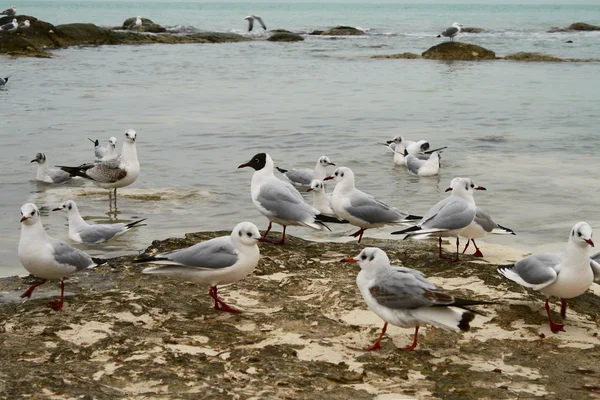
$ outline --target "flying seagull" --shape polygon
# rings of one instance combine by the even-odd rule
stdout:
[[[460,33],[462,25],[456,22],[454,22],[451,27],[450,27],[445,30],[439,35],[436,37],[447,37],[451,39],[451,40]]]
[[[254,22],[254,20],[257,20],[265,31],[267,28],[263,21],[261,17],[254,15],[250,15],[246,17],[243,19],[248,20],[249,25],[248,26],[248,32],[252,31]]]

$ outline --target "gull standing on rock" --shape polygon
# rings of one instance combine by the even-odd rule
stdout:
[[[243,19],[248,21],[248,32],[252,31],[254,22],[254,20],[257,20],[265,31],[267,28],[263,21],[261,17],[254,15],[248,15]]]
[[[447,37],[451,39],[451,40],[461,32],[462,25],[456,22],[454,22],[451,27],[450,27],[446,29],[440,34],[436,37]]]
[[[363,234],[366,229],[380,227],[390,224],[397,224],[406,222],[414,217],[405,212],[403,212],[376,199],[371,195],[361,191],[356,188],[354,174],[350,168],[345,167],[341,167],[336,169],[333,175],[323,179],[328,180],[334,179],[337,183],[334,189],[332,197],[332,203],[333,209],[336,215],[346,220],[351,224],[361,228],[350,236],[358,237],[358,243],[361,242]]]
[[[12,7],[5,10],[0,13],[0,15],[5,15],[11,17],[16,15],[16,6],[14,5],[12,5]]]
[[[327,176],[327,172],[326,168],[329,166],[335,166],[328,157],[322,156],[317,161],[314,170],[306,168],[300,169],[291,169],[287,170],[282,168],[276,167],[276,169],[280,172],[293,184],[297,186],[310,187],[313,179],[322,180]]]
[[[483,187],[475,185],[471,179],[467,178],[455,178],[453,187],[446,189],[446,191],[452,190],[451,195],[440,201],[430,209],[417,225],[400,231],[392,232],[392,234],[406,234],[405,239],[412,236],[416,239],[422,239],[432,237],[439,237],[439,258],[447,258],[442,255],[442,237],[456,237],[456,257],[454,261],[460,261],[459,256],[459,234],[474,221],[476,213],[476,206],[473,196],[474,190],[487,190]]]
[[[70,174],[60,169],[53,168],[49,168],[46,162],[46,157],[44,153],[37,153],[35,158],[29,162],[38,164],[37,169],[36,180],[47,183],[61,183],[65,182],[71,178]]]
[[[127,232],[137,226],[146,226],[138,224],[146,220],[145,218],[140,220],[134,221],[130,223],[98,224],[88,224],[81,216],[75,202],[69,199],[59,207],[53,209],[53,211],[63,211],[67,213],[68,218],[69,238],[75,242],[93,244],[101,243]]]
[[[26,29],[30,27],[30,25],[31,25],[29,20],[26,20],[22,22],[19,25],[19,29]]]
[[[142,263],[161,264],[161,266],[147,268],[141,271],[145,274],[151,274],[164,275],[210,286],[209,295],[214,299],[214,309],[234,313],[241,312],[229,306],[218,297],[217,290],[217,285],[225,285],[237,282],[250,274],[258,264],[260,253],[257,243],[262,240],[259,230],[255,225],[249,222],[242,222],[235,227],[230,236],[217,237],[190,247],[139,259],[133,262]]]
[[[251,167],[255,170],[251,182],[251,198],[258,211],[269,219],[269,225],[263,237],[265,241],[274,222],[283,226],[283,233],[280,241],[273,243],[278,244],[285,244],[286,226],[306,226],[317,230],[330,229],[322,221],[336,222],[330,217],[320,216],[319,211],[306,203],[301,195],[290,183],[277,179],[274,175],[274,162],[267,153],[258,153],[249,162],[242,164],[237,168]]]
[[[10,22],[6,24],[0,26],[0,31],[7,32],[15,31],[18,27],[19,25],[17,21],[17,19],[13,19],[12,22]]]
[[[140,166],[137,155],[136,144],[136,131],[132,129],[125,130],[125,138],[122,150],[118,157],[113,159],[96,163],[84,164],[78,167],[58,166],[63,170],[74,176],[80,176],[91,180],[98,186],[102,188],[109,189],[109,202],[112,202],[112,192],[114,188],[114,206],[116,211],[117,203],[117,188],[125,187],[131,184],[136,180],[140,173]]]
[[[135,20],[128,26],[128,30],[134,30],[132,29],[139,30],[142,25],[142,18],[141,16],[137,16]]]
[[[546,296],[545,307],[552,333],[557,333],[564,330],[564,325],[555,323],[552,319],[550,313],[549,298],[553,296],[561,299],[561,309],[560,314],[562,318],[566,318],[567,303],[565,299],[571,299],[584,293],[593,283],[598,268],[594,266],[589,254],[590,246],[594,247],[591,226],[585,222],[578,222],[572,229],[570,233],[566,251],[561,253],[555,253],[535,254],[510,265],[502,265],[497,268],[498,272],[507,278],[521,285],[540,292]]]
[[[44,229],[38,209],[34,203],[27,203],[21,207],[21,234],[18,249],[19,259],[25,269],[35,276],[44,280],[33,285],[20,296],[30,298],[35,288],[45,283],[49,280],[61,280],[61,295],[59,301],[49,301],[48,306],[56,311],[62,308],[64,301],[64,278],[84,269],[93,268],[98,265],[105,263],[105,260],[91,257],[85,253],[47,235]]]
[[[456,298],[440,290],[419,271],[404,267],[391,266],[387,254],[379,248],[369,247],[362,250],[358,257],[342,259],[343,262],[358,263],[361,269],[356,280],[357,285],[368,307],[376,314],[385,321],[382,331],[377,341],[370,347],[366,349],[370,351],[381,348],[380,342],[386,331],[388,323],[403,328],[415,327],[413,344],[402,349],[408,352],[415,349],[418,343],[418,335],[419,327],[423,325],[432,325],[447,331],[468,331],[470,327],[469,323],[473,320],[475,314],[464,307],[491,303]]]

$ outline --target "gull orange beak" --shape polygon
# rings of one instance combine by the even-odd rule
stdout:
[[[20,222],[22,222],[28,219],[26,216],[22,216],[22,219],[21,217]]]
[[[595,247],[593,242],[592,239],[585,239],[585,242],[589,244],[590,246]]]
[[[347,257],[349,258],[344,258],[339,262],[344,262],[355,263],[358,261],[351,257]]]
[[[323,177],[323,181],[331,180],[335,178],[332,176],[328,176],[324,178]]]

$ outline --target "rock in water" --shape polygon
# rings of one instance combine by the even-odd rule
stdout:
[[[293,33],[288,33],[283,32],[279,33],[276,33],[272,35],[267,39],[268,41],[281,42],[290,42],[303,41],[304,39],[301,35]]]
[[[159,33],[166,32],[166,28],[146,18],[142,18],[142,26],[135,30],[141,32]],[[136,19],[135,17],[126,19],[123,23],[122,26],[117,29],[127,30],[128,28]]]
[[[357,29],[353,27],[345,26],[338,26],[321,32],[320,35],[335,36],[361,35],[364,35],[364,31]]]
[[[564,62],[565,60],[555,57],[539,53],[521,52],[510,55],[504,57],[505,60],[519,61],[532,62]]]
[[[422,53],[422,56],[427,59],[452,60],[469,60],[492,59],[496,58],[495,52],[476,45],[466,43],[447,41],[434,46]]]
[[[600,26],[591,25],[586,23],[580,22],[576,23],[574,23],[568,27],[569,30],[584,31],[598,31],[600,30]]]

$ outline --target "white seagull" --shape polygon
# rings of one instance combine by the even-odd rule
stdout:
[[[118,156],[116,148],[117,139],[114,137],[110,137],[108,141],[108,146],[104,147],[100,145],[99,140],[95,140],[88,138],[94,145],[94,152],[96,160],[105,161],[110,160]]]
[[[12,5],[12,7],[5,10],[0,13],[0,15],[5,15],[10,17],[16,15],[16,6],[14,5]]]
[[[275,168],[280,172],[294,185],[304,187],[310,187],[311,183],[314,179],[323,180],[327,176],[327,172],[326,168],[329,166],[335,166],[335,164],[331,162],[329,158],[325,156],[321,156],[317,161],[314,170],[306,168],[300,169],[291,169],[287,170],[279,167]]]
[[[447,148],[447,146],[435,149],[430,149],[430,145],[428,141],[424,140],[416,141],[410,141],[406,140],[401,136],[397,136],[383,144],[394,153],[394,163],[397,165],[406,165],[405,156],[405,151],[417,157],[422,160],[428,160],[433,152],[438,151],[438,152]]]
[[[252,31],[254,22],[254,20],[257,20],[265,31],[267,28],[263,21],[261,17],[254,15],[248,15],[243,19],[248,21],[248,32]]]
[[[454,181],[454,186],[445,190],[452,191],[451,195],[440,201],[430,209],[417,225],[400,231],[392,232],[392,234],[406,234],[405,239],[412,236],[416,239],[422,239],[432,237],[439,237],[439,258],[447,258],[442,255],[442,237],[456,237],[456,257],[454,261],[460,261],[459,256],[459,236],[461,232],[473,222],[476,214],[476,206],[473,196],[474,190],[486,190],[484,187],[478,186],[469,178],[456,178]]]
[[[13,19],[12,22],[7,23],[0,26],[0,31],[9,32],[14,31],[18,28],[19,24],[18,25],[17,19]]]
[[[46,162],[46,157],[44,153],[37,153],[35,158],[29,162],[38,164],[37,169],[36,180],[47,183],[61,183],[65,182],[71,178],[70,174],[60,169],[53,168],[49,168]]]
[[[137,16],[135,20],[128,26],[128,30],[134,30],[132,29],[138,30],[142,25],[142,18],[141,16]]]
[[[358,256],[353,258],[343,258],[343,262],[357,262],[361,269],[356,280],[357,285],[365,301],[370,309],[385,321],[381,334],[375,343],[365,350],[375,350],[381,347],[380,342],[386,331],[388,323],[403,328],[415,328],[413,344],[402,349],[411,352],[418,345],[418,330],[421,325],[432,325],[447,331],[469,331],[469,323],[473,320],[474,314],[464,307],[491,303],[456,298],[440,290],[419,271],[404,267],[391,266],[389,258],[383,250],[373,247],[369,247],[362,250]]]
[[[335,213],[332,207],[332,194],[326,193],[325,186],[322,180],[314,179],[307,190],[307,192],[312,192],[313,196],[313,207],[319,211],[321,215],[326,215],[336,217]]]
[[[360,244],[365,229],[375,228],[390,224],[396,224],[407,222],[407,217],[414,218],[407,213],[390,206],[376,199],[371,195],[361,191],[356,188],[354,174],[350,168],[344,167],[337,168],[332,176],[325,177],[324,180],[329,180],[333,179],[337,182],[332,195],[332,203],[333,209],[336,215],[346,220],[351,224],[361,228],[350,236],[357,237]]]
[[[217,237],[190,247],[139,259],[133,262],[159,264],[160,266],[143,269],[142,273],[164,275],[185,280],[204,285],[210,285],[209,295],[214,299],[214,309],[234,313],[240,312],[229,306],[218,297],[217,290],[217,285],[225,285],[237,282],[250,274],[258,264],[260,254],[257,243],[262,240],[258,228],[250,222],[242,222],[237,225],[229,236]]]
[[[101,243],[127,232],[133,228],[139,226],[144,226],[139,224],[147,219],[136,220],[130,223],[98,224],[88,224],[81,216],[75,202],[69,199],[60,206],[52,210],[55,211],[63,211],[67,213],[68,218],[69,238],[75,242],[93,244]]]
[[[9,79],[9,77],[1,78],[0,76],[0,87],[4,86],[8,81]]]
[[[447,28],[436,37],[447,37],[451,39],[451,40],[461,32],[462,25],[456,22],[454,22],[451,27]]]
[[[404,160],[408,171],[416,175],[425,177],[430,176],[434,176],[439,173],[440,165],[440,151],[435,151],[431,154],[429,158],[425,160],[420,159],[418,156],[411,154],[405,149]]]
[[[80,176],[92,180],[94,184],[102,188],[109,189],[109,203],[112,198],[112,189],[114,189],[114,205],[116,210],[117,188],[125,187],[131,184],[136,180],[140,173],[140,166],[137,155],[136,144],[136,131],[132,129],[125,130],[125,138],[122,150],[118,157],[110,160],[94,163],[84,164],[78,167],[58,166],[63,170],[74,176]]]
[[[265,241],[274,222],[283,226],[283,233],[280,241],[273,243],[278,244],[285,244],[286,226],[306,226],[317,230],[330,229],[321,221],[336,222],[333,218],[319,215],[319,211],[306,203],[301,195],[290,183],[277,179],[274,175],[274,162],[267,153],[257,153],[249,162],[242,164],[237,168],[251,167],[255,170],[251,182],[251,198],[259,212],[269,219],[269,225],[263,237]]]
[[[29,20],[25,20],[19,24],[19,29],[26,29],[30,27],[31,25]]]
[[[88,140],[94,143],[94,154],[96,159],[99,160],[103,158],[106,152],[106,148],[101,145],[98,139],[94,140],[88,137]]]
[[[48,306],[57,311],[62,308],[64,301],[64,278],[84,269],[93,268],[98,265],[105,263],[105,260],[94,258],[79,250],[74,248],[62,241],[53,238],[47,235],[43,226],[38,209],[34,203],[26,203],[21,208],[21,234],[18,249],[19,259],[24,268],[33,275],[44,280],[33,285],[20,296],[30,298],[35,288],[45,283],[49,280],[61,280],[61,295],[59,301],[49,301]]]
[[[570,299],[582,295],[592,284],[596,275],[600,271],[594,266],[589,254],[590,246],[594,247],[591,226],[585,222],[578,222],[572,229],[570,233],[566,251],[559,253],[534,254],[511,265],[502,265],[497,268],[498,272],[516,283],[540,292],[547,296],[545,305],[551,332],[556,333],[564,330],[564,325],[555,323],[552,319],[550,313],[549,298],[554,296],[561,299],[561,309],[560,313],[563,319],[566,317],[567,304],[565,299]]]

